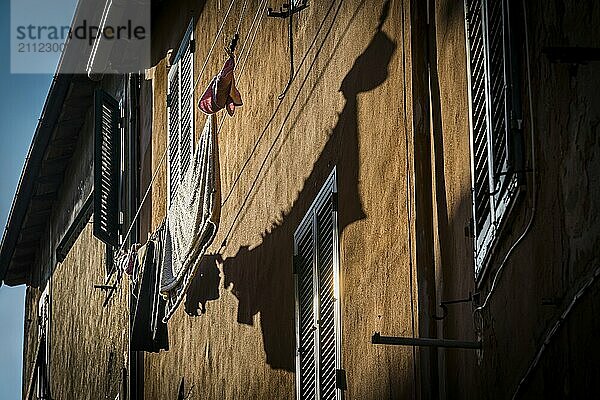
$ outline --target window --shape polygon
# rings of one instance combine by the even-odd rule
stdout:
[[[465,4],[467,35],[467,46],[470,110],[471,164],[473,195],[473,232],[475,244],[475,278],[481,277],[485,264],[498,237],[501,226],[516,195],[522,168],[520,160],[520,132],[521,118],[519,105],[515,56],[512,51],[515,38],[509,27],[508,1],[467,0]]]
[[[194,50],[193,27],[193,20],[188,27],[168,75],[168,93],[167,97],[168,117],[168,196],[169,202],[173,197],[191,162],[193,154],[194,129],[193,94],[194,85],[193,78],[193,56]]]
[[[296,375],[297,395],[298,400],[311,399],[341,399],[341,390],[345,386],[341,362],[340,339],[341,335],[339,283],[339,264],[338,247],[336,174],[334,169],[294,234],[294,266],[296,281],[296,336],[297,342],[296,365],[297,371]]]

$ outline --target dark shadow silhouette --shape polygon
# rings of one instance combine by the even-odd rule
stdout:
[[[359,144],[357,114],[357,94],[373,90],[388,78],[388,67],[397,45],[379,28],[386,18],[389,6],[386,2],[377,32],[364,52],[359,56],[341,84],[340,90],[346,99],[346,103],[330,136],[297,198],[289,212],[283,213],[262,235],[262,244],[253,248],[242,246],[234,256],[223,260],[224,283],[239,300],[237,319],[239,323],[252,324],[254,316],[260,313],[260,322],[267,363],[273,368],[294,371],[294,298],[293,275],[293,233],[331,171],[336,165],[340,204],[338,217],[340,233],[353,222],[366,218],[358,191],[359,167]]]
[[[199,316],[199,310],[203,315],[206,311],[206,303],[209,301],[219,299],[219,294],[220,272],[216,263],[221,261],[220,255],[208,255],[203,258],[196,274],[191,282],[186,295],[185,304],[185,312],[191,316]]]

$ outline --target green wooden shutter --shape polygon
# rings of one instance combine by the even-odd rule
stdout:
[[[118,201],[119,197],[120,153],[120,124],[121,114],[118,102],[107,93],[98,89],[95,93],[94,116],[94,202],[94,235],[106,244],[114,246],[118,245],[119,215]]]

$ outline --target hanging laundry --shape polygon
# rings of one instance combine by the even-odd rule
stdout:
[[[243,105],[240,93],[236,87],[234,75],[235,59],[232,52],[230,56],[223,66],[221,70],[212,80],[199,101],[198,107],[206,114],[213,114],[225,108],[230,116],[234,115],[235,107]]]
[[[194,161],[187,171],[168,209],[166,221],[166,237],[160,289],[163,295],[167,300],[167,307],[164,319],[165,323],[171,317],[182,300],[192,280],[209,245],[213,242],[220,219],[220,178],[216,130],[216,121],[213,115],[209,115],[198,144]]]
[[[154,233],[143,248],[138,251],[143,256],[142,263],[135,263],[139,270],[135,272],[134,286],[133,290],[135,305],[131,337],[131,350],[136,351],[158,352],[169,349],[167,324],[162,321],[166,306],[166,301],[160,294],[160,278],[165,239],[165,229],[163,225]]]
[[[137,260],[137,255],[138,251],[141,246],[139,243],[136,243],[131,246],[130,250],[126,253],[122,261],[123,265],[122,266],[122,270],[127,274],[131,276],[133,272],[135,264]]]

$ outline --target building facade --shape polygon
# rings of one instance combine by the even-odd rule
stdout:
[[[597,90],[600,6],[594,2],[486,0],[370,1],[293,2],[294,14],[266,1],[152,1],[152,65],[136,74],[55,75],[4,232],[0,257],[3,285],[27,285],[23,361],[23,398],[84,399],[216,399],[595,398],[600,391],[600,348],[595,340],[600,329],[593,316],[598,308],[600,213],[598,134],[600,96]],[[238,32],[234,75],[244,103],[231,115],[216,113],[217,229],[181,304],[168,322],[168,351],[133,351],[131,342],[136,303],[133,279],[114,267],[118,249],[144,242],[162,226],[182,173],[198,151],[207,117],[196,104],[228,56],[223,49]]]

